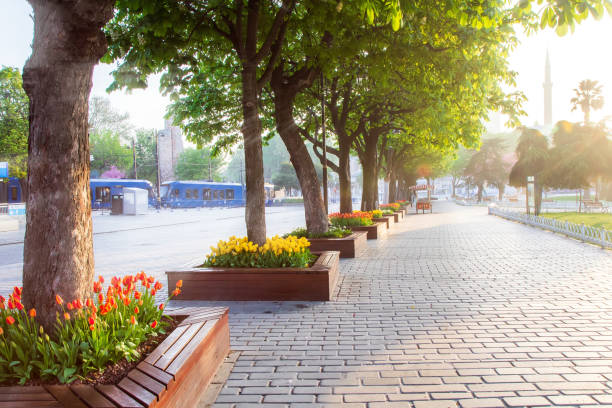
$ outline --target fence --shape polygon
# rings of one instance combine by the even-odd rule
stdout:
[[[604,248],[612,249],[612,232],[603,228],[597,228],[581,224],[577,224],[566,221],[562,221],[554,219],[510,211],[491,206],[488,209],[490,215],[496,215],[500,217],[530,225],[566,235],[583,241],[602,246]]]

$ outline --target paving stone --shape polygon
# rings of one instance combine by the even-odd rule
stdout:
[[[409,215],[392,229],[385,240],[368,242],[363,257],[341,260],[339,282],[334,302],[202,302],[196,304],[229,306],[232,349],[243,350],[226,385],[216,404],[267,404],[271,406],[412,407],[416,408],[583,405],[612,404],[612,273],[612,252],[486,214],[486,208],[463,207],[436,201],[433,214]]]

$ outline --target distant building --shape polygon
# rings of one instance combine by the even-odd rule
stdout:
[[[161,183],[168,181],[175,180],[175,174],[174,172],[180,155],[183,151],[182,133],[179,127],[172,126],[172,119],[167,119],[165,122],[165,129],[158,131],[158,154],[160,178]]]

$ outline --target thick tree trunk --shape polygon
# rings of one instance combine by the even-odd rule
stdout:
[[[339,165],[340,171],[338,171],[340,188],[340,213],[352,213],[352,197],[350,163],[350,143],[348,147],[345,143],[339,143]]]
[[[245,166],[246,190],[246,203],[245,216],[248,240],[262,246],[266,241],[265,196],[263,158],[261,134],[262,130],[259,116],[258,99],[257,71],[255,65],[245,65],[242,72],[242,104],[244,118],[242,130],[244,145],[245,162],[249,165]]]
[[[502,186],[498,187],[498,201],[502,201],[504,192],[505,191],[505,187],[504,185],[500,185]]]
[[[482,202],[483,192],[483,186],[484,185],[480,184],[476,187],[478,188],[477,193],[477,202],[480,203]]]
[[[89,296],[92,289],[94,266],[89,176],[88,101],[92,83],[93,68],[106,51],[107,45],[101,29],[112,16],[114,0],[90,0],[54,2],[43,0],[30,0],[34,13],[34,27],[33,52],[24,69],[23,84],[30,101],[30,132],[28,150],[28,189],[23,276],[23,297],[25,305],[37,309],[37,319],[51,332],[55,321],[57,308],[55,301],[56,294],[69,301]]]
[[[534,211],[536,216],[540,215],[541,210],[542,200],[543,190],[543,186],[539,183],[536,181],[534,184],[534,204],[535,206]]]
[[[378,185],[377,162],[377,150],[374,148],[369,148],[366,145],[366,149],[363,155],[362,162],[362,167],[363,181],[361,211],[371,211],[378,208]]]
[[[271,83],[274,94],[275,115],[276,128],[290,155],[290,160],[293,165],[297,175],[304,200],[305,217],[307,230],[314,234],[320,234],[328,231],[328,219],[321,191],[321,184],[312,160],[293,117],[293,108],[296,89],[286,85],[282,73],[282,65],[274,71]]]
[[[388,201],[389,203],[393,203],[397,201],[397,180],[395,172],[392,169],[389,176],[389,186]]]

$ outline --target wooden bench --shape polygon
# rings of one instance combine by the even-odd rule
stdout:
[[[581,203],[586,212],[592,211],[595,210],[599,210],[603,213],[607,213],[608,211],[608,207],[604,205],[605,204],[600,201],[588,200],[582,200]]]
[[[172,333],[118,383],[114,385],[64,385],[0,387],[0,408],[43,407],[70,408],[98,408],[191,407],[196,406],[218,368],[229,352],[229,340],[228,309],[220,307],[214,308],[192,307],[178,309],[167,312],[170,316],[185,316],[184,320],[178,325]]]

